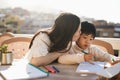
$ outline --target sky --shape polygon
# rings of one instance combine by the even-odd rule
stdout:
[[[111,22],[120,23],[120,0],[0,0],[0,8],[5,8],[10,7],[12,8],[17,7],[21,7],[28,10],[32,11],[41,12],[41,11],[50,12],[54,10],[56,12],[62,12],[60,11],[66,12],[70,12],[75,14],[79,16],[84,16],[89,18],[93,18],[99,20],[105,20],[109,22]]]

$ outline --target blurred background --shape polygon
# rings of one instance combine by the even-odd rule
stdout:
[[[90,22],[94,24],[97,30],[97,37],[117,38],[120,38],[120,4],[119,6],[120,0],[0,0],[0,33],[8,32],[12,32],[16,34],[33,34],[39,29],[44,28],[51,27],[54,22],[54,21],[59,14],[63,12],[69,12],[73,13],[77,15],[81,18],[81,21],[86,21]]]

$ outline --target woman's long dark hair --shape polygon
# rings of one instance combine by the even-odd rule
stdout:
[[[72,43],[72,39],[74,34],[77,30],[79,26],[80,22],[80,18],[77,16],[73,14],[69,13],[63,13],[59,16],[58,17],[55,21],[55,23],[52,28],[51,32],[46,32],[48,31],[44,32],[47,33],[50,38],[50,39],[52,43],[52,45],[50,47],[50,52],[60,51],[66,49],[69,43],[70,43],[70,45],[68,49],[68,50],[66,50],[67,52],[70,48]],[[38,32],[33,38],[32,40],[29,48],[31,48],[34,38],[40,33]]]

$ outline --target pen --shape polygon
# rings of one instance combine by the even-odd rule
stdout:
[[[52,66],[56,71],[57,72],[59,73],[60,71],[54,66]]]
[[[83,50],[82,51],[83,53],[88,54],[88,53]]]

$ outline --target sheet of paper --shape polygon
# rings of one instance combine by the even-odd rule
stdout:
[[[23,78],[23,80],[27,79],[31,79],[44,77],[48,76],[48,73],[45,72],[36,67],[31,65],[27,62],[23,60],[24,61],[21,61],[12,66],[5,70],[0,71],[0,72],[4,77],[6,80],[16,80],[17,79],[22,80]]]
[[[91,64],[87,62],[82,62],[82,64],[81,62],[77,68],[76,72],[81,73],[92,73],[96,74],[96,72],[97,72],[104,69],[104,66],[105,62],[94,62],[94,64]]]

